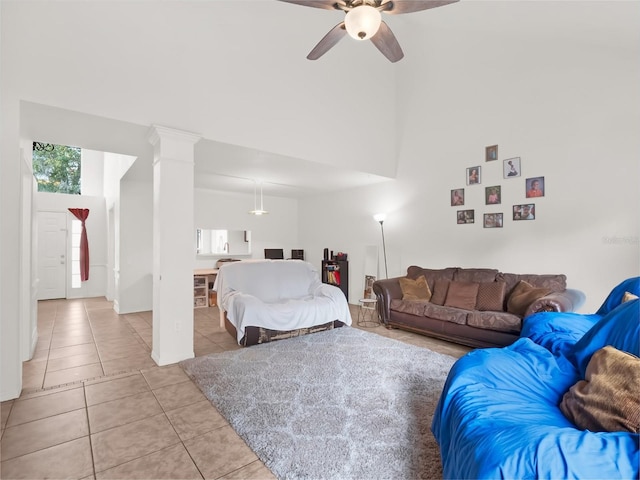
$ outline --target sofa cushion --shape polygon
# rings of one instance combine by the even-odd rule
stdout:
[[[403,295],[402,300],[430,300],[432,294],[425,277],[422,275],[415,280],[404,277],[398,278]]]
[[[482,311],[504,311],[504,304],[506,288],[506,282],[496,282],[492,281],[490,282],[481,282],[479,285],[476,301],[476,309]]]
[[[495,311],[474,311],[469,313],[467,320],[467,324],[474,327],[489,330],[518,333],[521,329],[522,321],[521,317],[507,312]]]
[[[436,305],[442,306],[445,302],[451,281],[444,278],[438,278],[435,282],[434,287],[432,291],[433,293],[431,298],[431,302]]]
[[[585,373],[589,360],[596,351],[608,345],[640,357],[640,298],[623,303],[602,317],[573,347],[568,357],[581,374],[581,378],[585,378]]]
[[[414,266],[410,266],[407,270],[407,278],[416,279],[423,274],[427,280],[428,285],[431,291],[434,292],[436,280],[440,279],[453,280],[455,272],[459,269],[456,267],[450,267],[442,269],[431,269]]]
[[[523,274],[499,273],[496,277],[496,281],[505,281],[507,285],[506,288],[506,296],[509,297],[513,289],[515,288],[519,281],[523,280],[535,287],[540,288],[548,288],[553,292],[563,292],[566,288],[566,276],[562,274]]]
[[[467,317],[470,313],[469,311],[452,307],[448,307],[432,304],[434,303],[426,303],[424,310],[424,316],[434,319],[464,325],[467,323]],[[415,302],[406,302],[410,304]]]
[[[595,313],[599,315],[605,315],[614,309],[622,303],[622,299],[625,293],[628,292],[636,295],[640,295],[640,277],[632,277],[623,281],[614,287],[598,310]]]
[[[639,434],[640,428],[640,398],[637,394],[640,387],[640,359],[634,356],[611,347],[607,346],[595,352],[588,363],[585,379],[578,382],[565,393],[559,406],[564,415],[581,429],[597,432],[603,432],[626,431]]]
[[[392,299],[390,303],[390,310],[397,312],[423,317],[427,317],[438,320],[464,325],[467,323],[467,316],[470,311],[455,308],[436,305],[430,302],[422,300],[414,301],[408,301],[397,299]]]
[[[408,301],[397,299],[392,299],[390,303],[390,310],[413,315],[420,316],[425,316],[425,306],[429,304],[429,301],[423,300]]]
[[[461,268],[455,272],[453,280],[457,281],[466,282],[474,282],[478,283],[485,282],[494,282],[499,271],[495,269],[469,268]]]
[[[509,296],[507,304],[507,311],[515,315],[523,316],[528,306],[534,301],[546,295],[552,291],[548,288],[544,287],[538,288],[523,280],[520,280]]]
[[[453,307],[468,310],[475,310],[476,301],[479,285],[478,283],[472,282],[452,281],[449,286],[444,306]]]

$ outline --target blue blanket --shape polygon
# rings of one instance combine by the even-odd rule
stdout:
[[[579,429],[564,416],[558,406],[565,392],[584,376],[584,369],[594,351],[607,345],[638,355],[640,338],[639,299],[606,310],[601,314],[585,315],[565,313],[543,313],[530,316],[524,323],[522,338],[508,347],[472,351],[457,361],[450,372],[434,415],[432,431],[440,446],[444,478],[508,478],[512,479],[541,478],[572,478],[589,479],[638,478],[640,461],[639,434],[623,432],[592,432]]]

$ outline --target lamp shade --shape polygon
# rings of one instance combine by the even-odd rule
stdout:
[[[357,40],[364,40],[369,39],[377,33],[381,23],[381,14],[377,9],[369,5],[361,5],[354,8],[347,13],[345,19],[345,27],[350,36]]]

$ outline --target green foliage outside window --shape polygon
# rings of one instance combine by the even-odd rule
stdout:
[[[55,145],[52,151],[37,150],[33,149],[33,170],[38,186],[38,191],[43,192],[47,192],[73,194],[81,194],[80,175],[81,177],[81,148],[58,145]]]

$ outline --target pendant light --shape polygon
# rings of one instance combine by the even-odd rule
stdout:
[[[256,181],[254,185],[254,209],[247,213],[258,216],[268,214],[268,211],[264,210],[263,203],[263,194],[262,181],[260,184],[260,207],[258,210],[257,201],[257,186],[258,182]]]

